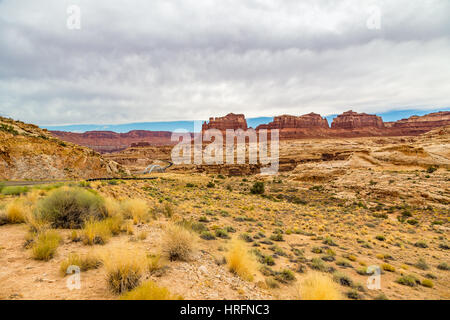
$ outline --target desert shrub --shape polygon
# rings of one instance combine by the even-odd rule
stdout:
[[[163,250],[171,261],[178,260],[185,261],[189,260],[194,250],[195,246],[195,239],[192,233],[187,229],[175,224],[171,224],[166,227],[164,235],[163,246]]]
[[[112,250],[104,253],[102,260],[106,270],[106,278],[109,288],[113,293],[120,294],[133,289],[139,285],[142,277],[148,265],[148,262],[145,254],[135,250],[130,250],[127,248],[117,248],[116,250]]]
[[[318,247],[313,247],[311,250],[311,252],[318,254],[323,253],[323,252],[322,248]]]
[[[215,231],[215,235],[220,238],[227,239],[229,239],[230,238],[227,231],[224,229],[216,229]]]
[[[271,266],[275,265],[275,261],[273,257],[269,255],[262,255],[260,259],[260,262],[267,265]]]
[[[383,235],[377,235],[375,238],[380,241],[385,241],[385,236]]]
[[[100,221],[90,220],[85,223],[83,230],[82,231],[82,237],[83,243],[88,245],[101,244],[105,244],[110,239],[111,235],[111,230],[107,220]]]
[[[341,300],[342,298],[338,287],[334,281],[328,276],[321,274],[318,272],[309,272],[306,276],[302,281],[299,287],[298,294],[299,292],[299,298],[303,300]]]
[[[346,268],[351,267],[353,266],[349,263],[349,261],[344,259],[340,259],[336,261],[336,265]]]
[[[361,298],[361,296],[357,290],[351,290],[347,292],[346,291],[346,295],[349,299],[356,300],[360,300]]]
[[[38,208],[37,212],[40,218],[50,223],[53,228],[81,228],[84,224],[84,222],[90,219],[100,220],[105,218],[107,214],[103,199],[101,197],[81,188],[61,188],[55,190],[49,195],[38,202]]]
[[[148,232],[146,231],[140,231],[137,236],[137,239],[141,240],[141,241],[146,239],[148,235]]]
[[[114,199],[110,198],[105,198],[104,201],[105,208],[108,216],[111,217],[118,217],[116,216],[123,218],[122,211],[122,209],[120,203]]]
[[[9,223],[22,223],[26,221],[27,215],[28,217],[31,213],[30,207],[25,205],[24,201],[20,199],[18,199],[6,205],[5,212],[6,218]]]
[[[426,262],[423,258],[419,258],[419,260],[413,265],[417,268],[423,270],[428,270],[429,268],[428,264]]]
[[[32,247],[32,255],[33,259],[38,260],[48,261],[53,257],[56,252],[57,248],[62,240],[60,235],[56,231],[48,230],[37,235],[37,238],[34,243]]]
[[[243,234],[240,234],[239,238],[244,241],[247,242],[252,242],[254,241],[250,234],[246,233],[241,233]]]
[[[428,279],[424,279],[423,281],[422,279],[421,285],[425,287],[432,288],[434,285],[432,281]]]
[[[161,269],[164,268],[164,264],[162,262],[161,255],[159,254],[155,254],[157,255],[149,255],[147,256],[148,260],[148,271],[152,274]]]
[[[176,222],[176,224],[181,226],[187,229],[198,233],[202,233],[203,231],[207,231],[208,229],[203,223],[197,222],[190,220],[183,219],[181,220]]]
[[[279,284],[273,277],[270,277],[265,279],[265,282],[268,288],[274,289],[275,288],[279,288],[280,285]]]
[[[424,248],[428,248],[428,247],[427,243],[423,240],[419,240],[421,241],[417,241],[414,245],[415,247]]]
[[[270,236],[270,240],[275,241],[283,241],[284,239],[283,240],[283,235],[280,233],[275,233]]]
[[[420,279],[419,281],[415,276],[411,275],[404,275],[396,280],[397,283],[407,286],[413,287],[420,283]]]
[[[119,235],[122,230],[122,228],[124,221],[121,215],[117,215],[115,216],[109,217],[102,221],[108,228],[110,231],[112,235]]]
[[[331,246],[337,246],[337,245],[334,240],[330,237],[326,237],[323,241],[324,244]]]
[[[312,269],[317,270],[323,272],[328,272],[331,270],[329,266],[328,266],[319,258],[313,258],[311,261],[310,266]]]
[[[295,276],[293,272],[291,270],[287,269],[283,269],[282,271],[276,273],[275,278],[277,280],[280,282],[285,283],[291,282],[295,280]]]
[[[214,188],[215,186],[214,182],[210,181],[211,182],[208,182],[207,186],[206,184],[207,188]]]
[[[265,190],[264,182],[255,182],[250,190],[251,193],[254,194],[264,194]]]
[[[395,272],[395,267],[394,267],[391,265],[387,263],[385,263],[381,265],[381,269],[385,271],[391,272]]]
[[[121,206],[125,218],[130,219],[132,219],[135,224],[142,222],[148,217],[149,212],[149,208],[146,202],[146,201],[139,199],[130,199],[122,202]]]
[[[124,294],[119,298],[122,300],[181,300],[184,299],[180,296],[171,294],[167,288],[158,286],[152,281],[147,281],[138,287]]]
[[[212,240],[216,239],[215,235],[213,234],[209,231],[203,231],[202,233],[201,231],[200,237],[205,240]]]
[[[449,271],[450,269],[450,265],[445,262],[440,263],[437,267],[440,271],[441,270]]]
[[[92,253],[82,256],[78,254],[70,254],[66,259],[61,262],[60,267],[60,273],[63,277],[67,274],[67,270],[69,266],[78,266],[81,271],[85,271],[98,268],[102,265],[101,259]]]
[[[430,174],[435,172],[437,169],[436,167],[430,166],[427,168],[427,173],[431,173]]]
[[[1,191],[1,194],[6,195],[18,196],[29,192],[30,188],[26,186],[5,186],[7,187],[3,187]]]
[[[348,276],[342,273],[336,272],[333,276],[333,280],[343,286],[351,287],[354,285],[352,279]]]
[[[232,239],[230,247],[226,256],[227,264],[229,271],[237,275],[241,278],[248,281],[253,281],[254,277],[254,273],[256,269],[256,262],[254,258],[247,250],[244,243],[240,240],[236,239]]]

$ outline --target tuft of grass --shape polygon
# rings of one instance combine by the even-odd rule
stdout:
[[[406,275],[397,279],[396,282],[403,285],[413,287],[417,286],[417,284],[420,284],[420,280],[418,280],[415,276],[411,275]]]
[[[163,250],[167,255],[170,261],[180,260],[183,261],[188,261],[191,257],[194,251],[195,247],[195,237],[190,231],[183,227],[175,224],[169,224],[165,230],[163,244]]]
[[[120,294],[136,288],[140,284],[142,276],[148,267],[148,261],[146,255],[139,251],[133,250],[129,250],[129,248],[118,248],[104,253],[102,260],[106,270],[106,278],[109,288],[113,293]]]
[[[158,286],[152,281],[147,281],[138,287],[124,294],[119,298],[122,300],[183,300],[182,296],[176,295],[171,294],[167,288]]]
[[[242,241],[235,238],[231,240],[231,244],[228,252],[226,256],[227,264],[229,271],[237,275],[241,278],[248,281],[253,281],[256,269],[256,262],[253,256],[250,254]]]
[[[22,223],[26,221],[26,217],[30,215],[31,215],[31,210],[29,206],[25,205],[24,201],[20,199],[18,199],[8,204],[5,209],[6,218],[8,222],[13,224],[18,223]]]
[[[107,214],[103,198],[93,193],[81,188],[75,187],[76,188],[64,187],[53,191],[46,197],[40,200],[37,206],[38,217],[41,219],[49,222],[53,228],[63,228],[72,229],[83,228],[84,222],[91,219],[98,220],[106,218]]]
[[[381,265],[382,270],[390,272],[395,272],[396,268],[391,265],[387,263],[385,263]]]
[[[449,271],[450,269],[450,265],[445,262],[440,263],[437,267],[440,271],[441,270]]]
[[[419,260],[413,265],[417,268],[421,270],[428,270],[429,268],[428,264],[426,262],[423,258],[419,258]]]
[[[100,244],[102,245],[108,242],[112,234],[109,224],[107,220],[99,221],[91,220],[86,222],[84,227],[82,230],[82,240],[84,244],[89,245]]]
[[[329,276],[322,274],[318,272],[309,272],[306,276],[301,283],[298,291],[300,299],[305,300],[342,300],[343,298],[336,283]]]
[[[422,279],[421,285],[425,287],[432,288],[433,288],[434,285],[432,281],[428,279],[424,279],[423,281]]]
[[[60,274],[63,276],[67,275],[67,271],[70,266],[78,266],[81,271],[86,271],[91,269],[95,269],[99,268],[102,264],[101,259],[92,253],[88,253],[87,255],[82,256],[78,254],[70,254],[66,259],[61,262],[60,267]]]
[[[146,221],[146,220],[149,216],[149,208],[146,201],[139,199],[131,199],[123,201],[121,205],[124,216],[127,219],[132,219],[135,224]]]
[[[343,286],[352,287],[353,287],[354,284],[352,279],[348,276],[347,275],[342,273],[336,272],[333,276],[333,280]]]
[[[51,259],[54,255],[62,239],[60,235],[56,231],[52,230],[48,230],[38,234],[34,244],[32,247],[32,255],[33,259],[47,261]]]

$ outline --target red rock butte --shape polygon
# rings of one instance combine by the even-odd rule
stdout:
[[[385,128],[383,121],[381,117],[375,115],[371,115],[364,113],[360,113],[354,112],[351,110],[337,116],[333,121],[331,125],[332,129],[351,129],[372,127],[373,128]]]
[[[210,129],[217,129],[223,131],[230,129],[236,130],[239,129],[247,130],[248,128],[246,120],[244,114],[238,114],[230,113],[223,117],[214,117],[216,118],[210,117],[208,122],[210,123],[204,122],[202,126],[202,131]]]

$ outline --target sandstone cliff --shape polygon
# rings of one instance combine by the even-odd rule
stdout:
[[[204,122],[202,126],[202,131],[210,129],[218,129],[225,132],[227,128],[235,130],[240,129],[247,130],[248,128],[246,120],[244,114],[238,114],[230,113],[223,117],[217,117],[215,118],[211,117],[208,122],[210,123]]]
[[[345,129],[349,130],[361,128],[380,128],[378,129],[384,128],[384,124],[382,118],[378,116],[374,115],[370,115],[365,113],[360,113],[354,112],[351,110],[337,116],[333,121],[330,128],[337,129]]]
[[[0,117],[0,180],[21,180],[25,179],[40,180],[60,180],[82,178],[82,179],[102,177],[113,177],[128,172],[122,166],[113,161],[106,160],[94,151],[87,148],[64,142],[51,136],[48,131],[33,125]]]

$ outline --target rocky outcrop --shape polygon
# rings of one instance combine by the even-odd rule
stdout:
[[[119,133],[108,131],[90,131],[83,133],[77,133],[57,131],[51,131],[52,135],[65,141],[88,147],[96,151],[101,153],[121,151],[129,147],[134,143],[146,143],[149,145],[167,145],[174,144],[171,140],[171,132],[167,131],[157,131],[136,130],[126,133]]]
[[[351,110],[337,116],[333,121],[331,125],[331,129],[345,129],[349,130],[363,128],[376,128],[380,129],[384,128],[384,124],[382,118],[378,116],[374,115],[370,115],[365,113],[360,113],[354,112]]]
[[[127,173],[127,170],[116,162],[104,159],[101,155],[88,148],[64,142],[51,136],[48,131],[33,125],[0,117],[0,180],[22,180],[26,179],[35,180],[52,180],[83,179],[105,177],[116,177]]]
[[[208,123],[204,122],[202,126],[202,131],[205,131],[209,129],[216,129],[220,130],[224,132],[228,129],[232,129],[235,130],[240,129],[247,130],[248,128],[246,120],[244,114],[238,114],[230,113],[223,117],[220,117],[210,118]]]
[[[266,125],[264,124],[257,127],[257,129],[287,129],[310,128],[329,128],[328,121],[324,118],[323,118],[318,114],[314,113],[310,113],[305,115],[300,116],[284,115],[274,117],[274,121]]]
[[[393,131],[397,131],[406,135],[418,135],[429,131],[435,128],[440,127],[446,126],[450,125],[450,111],[444,111],[442,112],[431,113],[423,116],[412,116],[408,118],[393,122],[386,122],[385,126],[389,128]]]

